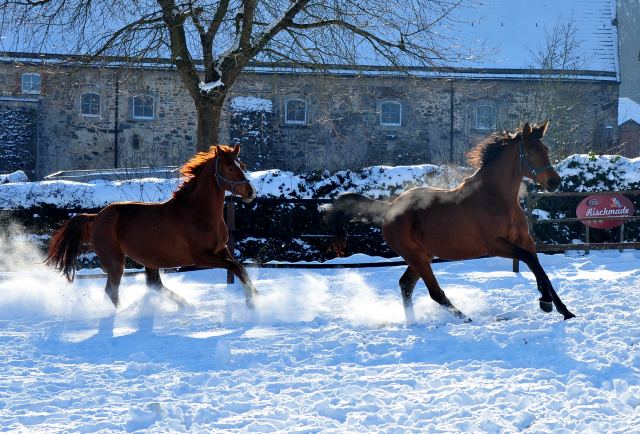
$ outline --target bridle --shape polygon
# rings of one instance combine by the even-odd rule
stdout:
[[[250,181],[246,179],[242,181],[232,181],[226,178],[219,173],[219,159],[220,158],[216,157],[215,166],[215,175],[217,183],[220,189],[225,189],[220,185],[220,180],[221,180],[230,184],[231,186],[231,190],[228,190],[232,193],[230,194],[235,194],[234,190],[236,185],[242,184],[249,183]]]
[[[549,169],[553,169],[553,165],[548,165],[535,170],[532,167],[527,161],[523,153],[522,146],[522,138],[520,138],[519,141],[520,163],[519,166],[520,172],[523,177],[526,177],[522,171],[522,163],[524,162],[525,164],[531,172],[533,176],[533,180],[534,184],[537,184],[536,179],[536,174]]]

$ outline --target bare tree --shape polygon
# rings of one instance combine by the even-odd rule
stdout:
[[[545,39],[534,48],[529,49],[534,62],[530,73],[531,79],[525,82],[525,89],[516,108],[520,123],[535,121],[542,122],[550,118],[552,127],[547,137],[553,155],[562,158],[574,152],[583,152],[593,138],[597,126],[604,119],[597,119],[588,105],[590,100],[586,94],[590,88],[582,85],[578,74],[585,73],[594,56],[585,56],[581,46],[583,42],[576,37],[577,31],[575,20],[571,17],[567,22],[560,22],[551,29],[545,29]]]
[[[197,151],[206,151],[218,141],[222,106],[229,91],[240,74],[251,63],[283,62],[300,67],[329,70],[339,65],[352,67],[368,64],[388,66],[390,70],[406,72],[414,66],[437,66],[454,61],[468,60],[481,50],[478,44],[474,47],[461,43],[453,29],[459,21],[455,14],[456,8],[473,6],[469,0],[348,0],[339,2],[327,0],[133,0],[0,0],[0,33],[17,35],[14,40],[4,42],[6,48],[36,51],[81,53],[94,61],[101,56],[120,56],[128,59],[161,58],[170,57],[195,103],[198,118],[197,137]]]

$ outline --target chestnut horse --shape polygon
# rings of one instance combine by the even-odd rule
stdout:
[[[107,274],[106,293],[117,308],[119,304],[118,290],[124,269],[125,255],[144,266],[147,286],[163,294],[180,305],[188,304],[184,299],[164,286],[160,278],[159,269],[192,265],[203,268],[224,268],[238,276],[250,307],[258,293],[243,266],[234,259],[227,248],[228,230],[223,218],[223,209],[226,191],[239,195],[248,203],[256,197],[256,189],[245,177],[245,165],[237,159],[241,148],[237,145],[233,149],[226,146],[211,147],[210,152],[200,152],[182,167],[183,182],[168,201],[161,203],[122,202],[109,205],[96,214],[79,214],[68,220],[53,237],[45,263],[64,274],[69,282],[73,281],[78,254],[89,241]]]
[[[526,216],[519,203],[518,192],[525,176],[540,184],[548,191],[556,191],[562,179],[550,164],[547,147],[542,141],[549,121],[537,128],[526,124],[521,133],[513,135],[495,135],[485,140],[469,153],[470,162],[480,169],[455,189],[415,188],[404,193],[391,203],[376,201],[355,193],[345,193],[335,200],[325,220],[335,233],[331,247],[340,255],[346,244],[346,233],[344,226],[350,221],[362,221],[382,224],[382,232],[387,245],[407,262],[408,267],[399,281],[407,322],[415,322],[412,299],[413,291],[418,280],[422,277],[432,299],[465,321],[471,321],[453,305],[438,284],[430,264],[435,256],[447,260],[462,260],[487,256],[497,256],[524,261],[536,277],[538,290],[542,296],[538,302],[543,312],[552,312],[552,302],[566,320],[575,316],[563,304],[539,262],[533,240],[528,231]]]

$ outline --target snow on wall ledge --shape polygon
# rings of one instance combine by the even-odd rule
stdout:
[[[19,171],[9,174],[0,174],[0,185],[10,183],[22,182],[26,182],[28,181],[28,177],[26,175],[23,171]]]
[[[461,167],[454,170],[445,167],[425,164],[412,166],[375,166],[357,171],[340,171],[331,175],[327,172],[323,175],[300,175],[278,170],[248,172],[248,178],[258,188],[258,197],[295,198],[332,198],[346,191],[361,193],[373,198],[382,199],[394,197],[411,188],[418,186],[429,186],[452,188],[458,185],[466,177],[473,173],[473,169]],[[168,200],[180,183],[179,179],[144,178],[125,181],[107,181],[97,180],[86,183],[64,181],[15,182],[0,185],[0,209],[30,208],[46,205],[62,208],[99,208],[115,202],[128,201],[161,202]],[[572,155],[555,167],[564,180],[560,191],[590,191],[623,190],[640,188],[640,159],[628,159],[617,156],[602,156]]]
[[[272,113],[272,101],[268,99],[253,97],[234,97],[231,101],[231,108],[233,111],[248,112],[258,112],[263,111],[268,113]]]

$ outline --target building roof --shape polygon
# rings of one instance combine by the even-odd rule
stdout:
[[[575,31],[573,38],[579,45],[574,54],[587,61],[582,69],[593,72],[595,76],[606,71],[608,78],[619,81],[619,66],[616,18],[616,0],[610,0],[488,0],[474,10],[467,9],[460,12],[460,19],[467,21],[483,16],[464,28],[465,37],[473,37],[478,40],[484,40],[488,46],[497,47],[500,51],[482,62],[489,67],[499,69],[518,69],[536,67],[532,52],[538,52],[539,47],[545,47],[547,36],[553,33],[553,29],[571,24]]]
[[[620,98],[618,108],[618,125],[622,125],[622,124],[630,119],[640,124],[640,105],[634,101],[628,98]]]
[[[456,41],[461,47],[476,48],[482,44],[493,53],[479,59],[470,57],[451,64],[446,68],[411,68],[414,74],[428,76],[443,74],[448,77],[473,78],[517,79],[534,78],[544,73],[534,55],[546,50],[548,37],[559,27],[571,25],[571,38],[576,45],[572,57],[582,61],[580,67],[568,75],[578,79],[620,81],[616,16],[616,0],[486,0],[474,7],[456,8],[452,13],[452,18],[459,23],[455,25],[437,23],[430,29]],[[340,74],[368,73],[374,75],[386,70],[393,70],[387,65],[373,64],[373,58],[363,49],[360,67],[354,68],[349,66],[335,65],[332,72]],[[262,64],[250,66],[245,70],[257,72],[291,72],[291,65]],[[171,67],[169,59],[153,59],[143,63],[147,67]],[[21,53],[7,53],[4,60],[19,58]]]

